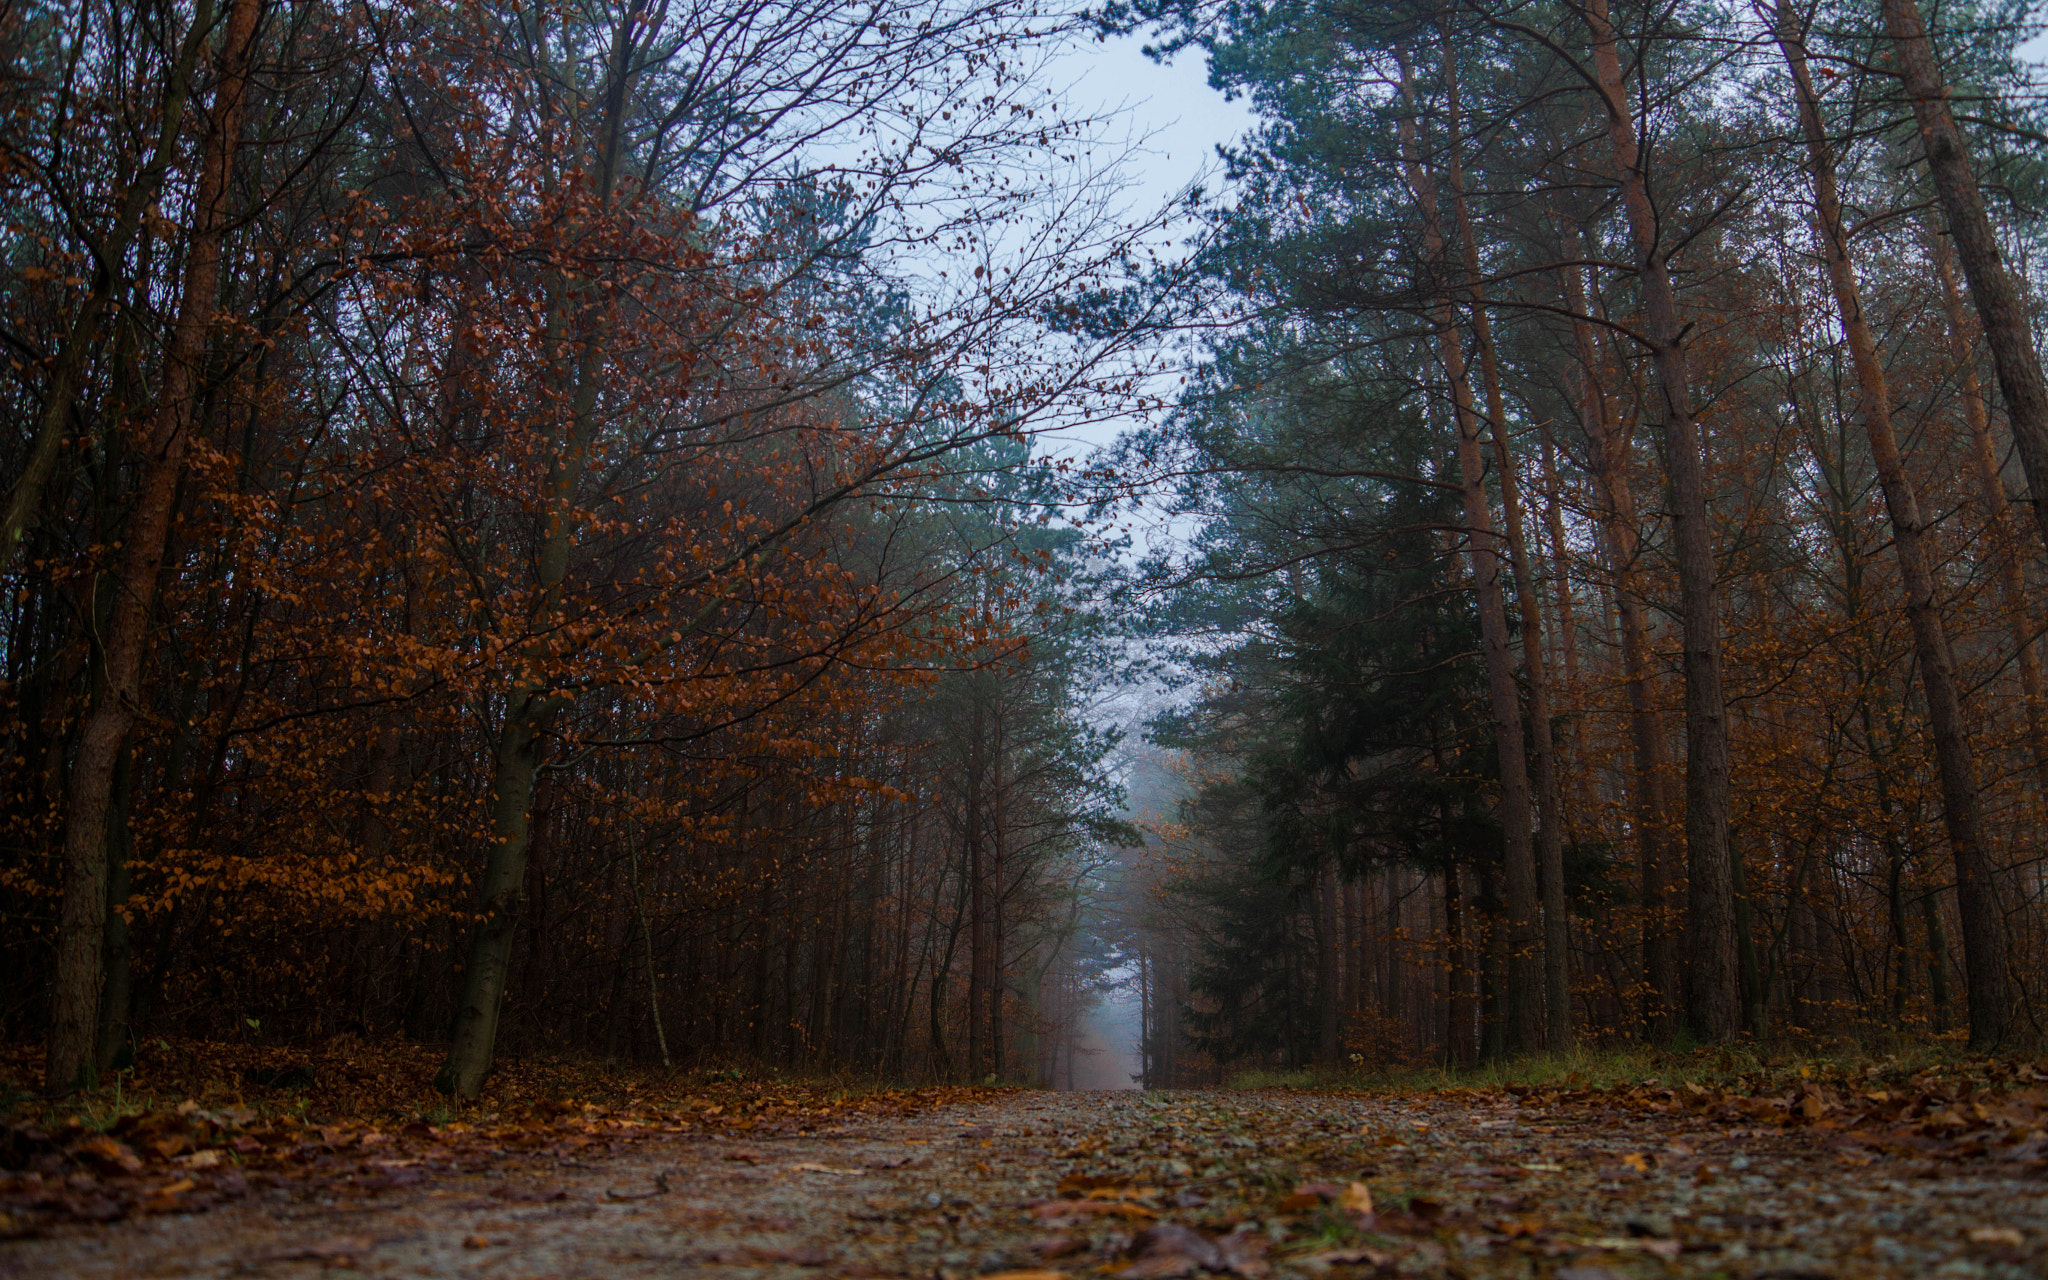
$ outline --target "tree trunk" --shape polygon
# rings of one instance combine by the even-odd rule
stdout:
[[[1631,821],[1636,841],[1643,916],[1644,1032],[1654,1042],[1668,1041],[1676,1029],[1681,981],[1670,831],[1672,811],[1666,782],[1671,772],[1666,728],[1652,691],[1649,667],[1651,648],[1640,586],[1638,517],[1628,472],[1629,444],[1614,417],[1601,375],[1605,367],[1594,328],[1588,321],[1588,300],[1577,265],[1562,272],[1566,305],[1574,317],[1574,338],[1581,374],[1577,384],[1577,411],[1588,440],[1589,460],[1603,505],[1597,518],[1612,577],[1614,603],[1619,626],[1623,681],[1629,704],[1632,754]],[[1583,236],[1575,224],[1568,225],[1574,248],[1583,244]]]
[[[1887,380],[1861,300],[1838,195],[1835,163],[1807,67],[1797,13],[1779,0],[1777,37],[1791,72],[1812,169],[1816,228],[1857,378],[1858,406],[1886,502],[1926,706],[1930,735],[1943,799],[1944,821],[1955,865],[1959,900],[1965,916],[1965,980],[1969,995],[1971,1047],[1982,1050],[1996,1047],[2007,1037],[2010,1006],[2003,916],[1997,905],[1995,870],[1983,831],[1978,787],[1953,656],[1937,598],[1926,527],[1893,430]]]
[[[1316,989],[1319,1017],[1316,1065],[1326,1071],[1335,1070],[1339,1060],[1341,1020],[1338,895],[1334,864],[1326,857],[1317,868],[1315,884],[1317,952]]]
[[[1502,556],[1485,488],[1480,428],[1454,312],[1448,296],[1440,298],[1434,311],[1441,356],[1451,390],[1468,546],[1467,557],[1475,582],[1497,757],[1501,778],[1501,812],[1504,831],[1507,964],[1503,1047],[1509,1053],[1528,1052],[1540,1046],[1540,966],[1541,926],[1538,919],[1533,807],[1522,731],[1520,697],[1513,673],[1501,576]],[[1446,250],[1433,179],[1418,157],[1412,75],[1402,57],[1402,92],[1409,106],[1399,123],[1405,166],[1424,219],[1425,249],[1432,261],[1444,261]]]
[[[155,418],[127,528],[106,636],[101,675],[81,729],[66,802],[63,887],[45,1085],[54,1094],[93,1084],[102,993],[107,885],[106,839],[116,766],[142,698],[141,682],[156,588],[160,578],[183,464],[197,422],[198,399],[218,301],[223,238],[230,219],[227,205],[260,0],[233,0],[220,50],[219,75],[197,183],[178,321],[167,350]]]
[[[984,1003],[987,998],[987,957],[988,949],[984,860],[982,846],[982,758],[983,708],[977,691],[968,731],[970,739],[963,814],[964,837],[963,870],[969,898],[969,955],[966,1066],[968,1083],[978,1083],[983,1073],[984,1049]]]
[[[130,866],[133,851],[130,825],[133,745],[125,746],[117,763],[111,796],[107,833],[109,870],[105,952],[106,978],[101,1000],[95,1060],[98,1071],[117,1070],[132,1064],[131,1006],[131,930],[125,909],[130,889]]]
[[[1976,178],[1967,144],[1949,108],[1949,96],[1916,0],[1882,0],[1886,26],[1893,43],[1888,55],[1897,65],[1916,118],[1936,196],[1943,209],[1997,375],[2014,439],[2030,488],[2037,498],[2033,505],[2037,523],[2048,538],[2048,503],[2038,500],[2048,489],[2048,383],[2044,380],[2024,298],[2006,266]],[[1966,943],[1978,923],[1964,904]]]
[[[449,1055],[435,1081],[437,1087],[462,1099],[477,1098],[491,1063],[516,928],[523,904],[534,789],[548,727],[565,702],[539,683],[522,679],[510,691],[493,759],[491,847],[486,860],[479,922],[472,937]],[[593,281],[560,281],[548,322],[550,345],[555,352],[581,351],[565,364],[571,395],[567,421],[549,442],[543,494],[547,522],[535,562],[535,591],[528,634],[539,638],[552,632],[568,572],[575,526],[570,514],[585,467],[608,344],[608,324],[598,309],[606,305],[604,291]],[[595,168],[587,175],[594,204],[601,208],[611,198],[620,151],[627,83],[633,73],[635,42],[643,34],[638,11],[630,8],[613,29],[601,98],[604,104],[594,148]],[[544,641],[536,641],[521,656],[538,663],[550,656]]]
[[[1465,1067],[1471,1064],[1473,1043],[1468,970],[1463,933],[1463,904],[1461,892],[1460,869],[1456,863],[1448,863],[1444,871],[1445,948],[1447,955],[1448,995],[1446,1013],[1446,1064],[1453,1067]]]
[[[1946,238],[1931,225],[1925,239],[1942,291],[1943,306],[1948,325],[1950,353],[1957,375],[1964,419],[1971,438],[1973,461],[2003,608],[2012,636],[2037,780],[2043,800],[2048,802],[2048,687],[2044,679],[2025,580],[2023,544],[2012,519],[1977,368],[1969,326]]]
[[[1529,761],[1540,821],[1534,834],[1542,903],[1545,1044],[1553,1053],[1569,1050],[1572,1038],[1568,956],[1568,912],[1563,877],[1561,789],[1557,777],[1542,615],[1536,585],[1535,563],[1526,538],[1517,471],[1508,440],[1505,406],[1474,229],[1463,182],[1461,154],[1462,115],[1454,57],[1446,26],[1443,61],[1451,142],[1446,173],[1462,248],[1473,330],[1485,397],[1521,625],[1530,730]]]
[[[1595,70],[1606,109],[1615,174],[1640,259],[1639,274],[1653,364],[1659,390],[1683,621],[1687,753],[1685,818],[1688,878],[1688,936],[1687,1013],[1693,1032],[1708,1040],[1726,1039],[1740,1031],[1742,1014],[1728,830],[1730,810],[1727,715],[1722,675],[1715,562],[1699,433],[1691,401],[1684,337],[1657,213],[1644,175],[1607,0],[1588,0],[1583,11],[1592,36]]]
[[[115,273],[143,227],[145,215],[159,200],[161,185],[183,134],[192,80],[215,20],[213,0],[199,0],[175,61],[167,68],[165,87],[159,107],[157,134],[152,155],[125,192],[108,234],[98,242],[92,283],[61,343],[38,412],[28,460],[9,491],[4,513],[0,515],[0,568],[8,564],[40,507],[43,490],[54,471],[100,322],[123,283]],[[229,63],[223,61],[215,112],[231,108],[239,119],[241,82],[235,81],[230,99]],[[222,49],[242,59],[240,74],[246,74],[245,50],[226,43]],[[195,204],[197,216],[204,218],[207,205]],[[221,192],[215,191],[213,203],[218,204]],[[208,138],[221,137],[217,128]],[[230,39],[235,19],[230,15]]]

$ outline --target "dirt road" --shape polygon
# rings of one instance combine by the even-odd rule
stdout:
[[[1266,1092],[1009,1093],[911,1118],[864,1121],[820,1133],[750,1140],[715,1134],[650,1137],[591,1160],[553,1158],[465,1174],[420,1163],[426,1177],[263,1186],[206,1214],[163,1213],[105,1225],[72,1224],[0,1245],[0,1277],[417,1276],[615,1280],[702,1275],[784,1280],[896,1276],[953,1280],[1012,1270],[1149,1280],[1209,1273],[1242,1277],[1459,1276],[1611,1280],[1615,1277],[2039,1277],[2048,1270],[2048,1185],[2013,1161],[1918,1159],[1829,1142],[1816,1130],[1758,1129],[1495,1093],[1367,1096]]]

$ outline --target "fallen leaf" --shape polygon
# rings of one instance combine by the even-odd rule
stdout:
[[[1225,1257],[1217,1244],[1190,1227],[1175,1223],[1160,1223],[1139,1233],[1131,1245],[1137,1256],[1134,1261],[1114,1274],[1122,1280],[1169,1280],[1190,1275],[1197,1270],[1221,1271],[1226,1269]]]
[[[486,1237],[479,1234],[472,1234],[465,1237],[462,1242],[462,1248],[474,1250],[489,1247],[491,1242]]]
[[[197,1183],[190,1179],[179,1179],[154,1191],[142,1200],[137,1207],[144,1213],[157,1214],[175,1212],[188,1207],[179,1198],[196,1187]]]
[[[216,1167],[222,1163],[224,1153],[218,1148],[206,1148],[181,1157],[176,1162],[189,1169],[199,1170]]]
[[[771,1249],[749,1246],[741,1251],[751,1260],[767,1263],[783,1263],[805,1267],[820,1267],[829,1265],[833,1260],[832,1255],[823,1249],[813,1246],[802,1246],[786,1249]]]
[[[836,1167],[814,1162],[800,1162],[789,1167],[793,1172],[808,1172],[838,1175],[858,1175],[865,1172],[861,1169]]]
[[[1374,1212],[1374,1201],[1369,1187],[1363,1182],[1353,1181],[1336,1197],[1339,1208],[1348,1213],[1357,1214],[1370,1214]]]
[[[376,1241],[362,1235],[333,1238],[259,1256],[251,1261],[260,1262],[305,1261],[340,1262],[353,1259],[373,1249]]]
[[[1051,1269],[1020,1269],[988,1273],[984,1273],[979,1280],[1068,1280],[1066,1273]]]
[[[1638,1152],[1630,1152],[1621,1157],[1622,1164],[1638,1172],[1649,1172],[1649,1163],[1647,1157],[1643,1154]]]
[[[1055,1200],[1038,1204],[1030,1211],[1037,1217],[1049,1219],[1086,1215],[1115,1216],[1136,1219],[1157,1217],[1154,1212],[1142,1205],[1126,1201]]]
[[[2016,1247],[2024,1245],[2024,1237],[2016,1229],[2005,1227],[1980,1227],[1971,1229],[1968,1233],[1968,1238],[1972,1243],[2005,1245]]]
[[[1677,1258],[1683,1250],[1680,1242],[1672,1239],[1602,1237],[1585,1240],[1586,1247],[1615,1252],[1630,1252],[1645,1253],[1669,1260]]]
[[[885,1170],[909,1167],[914,1163],[917,1157],[911,1154],[878,1157],[868,1161],[865,1167],[875,1170]]]
[[[1247,1280],[1261,1280],[1273,1270],[1267,1258],[1271,1246],[1268,1239],[1250,1228],[1247,1223],[1220,1238],[1216,1243],[1228,1270]]]
[[[1317,1272],[1325,1271],[1334,1266],[1363,1264],[1378,1268],[1386,1266],[1394,1260],[1393,1255],[1380,1250],[1364,1247],[1328,1249],[1285,1259],[1294,1267]]]
[[[1069,1173],[1056,1184],[1056,1192],[1063,1197],[1092,1192],[1121,1185],[1121,1180],[1110,1176],[1075,1173]]]
[[[121,1142],[105,1136],[97,1136],[79,1142],[73,1150],[103,1167],[129,1173],[139,1172],[143,1166],[141,1160],[134,1151]]]

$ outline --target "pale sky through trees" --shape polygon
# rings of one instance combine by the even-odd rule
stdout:
[[[1126,37],[1080,45],[1051,67],[1054,82],[1071,82],[1074,113],[1122,114],[1134,151],[1128,166],[1127,208],[1140,217],[1172,199],[1199,176],[1213,198],[1222,176],[1216,148],[1234,142],[1252,127],[1255,118],[1244,101],[1230,101],[1208,84],[1206,59],[1200,49],[1186,49],[1165,64],[1146,57],[1144,37]],[[1059,439],[1087,448],[1105,445],[1132,420],[1109,417],[1060,434]]]

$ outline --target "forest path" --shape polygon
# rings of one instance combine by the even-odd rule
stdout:
[[[1260,1277],[1411,1275],[1614,1280],[1625,1277],[2021,1277],[2048,1271],[2048,1198],[2021,1163],[1883,1155],[1815,1129],[1731,1128],[1701,1116],[1652,1114],[1598,1102],[1471,1092],[1347,1095],[1276,1091],[1009,1093],[901,1119],[866,1120],[818,1133],[753,1141],[711,1134],[645,1138],[593,1161],[548,1159],[373,1191],[317,1183],[275,1186],[207,1214],[149,1216],[0,1244],[0,1277],[431,1276],[498,1280],[726,1276],[763,1280],[898,1276],[954,1280],[1007,1270],[1148,1280],[1213,1273]]]

